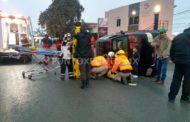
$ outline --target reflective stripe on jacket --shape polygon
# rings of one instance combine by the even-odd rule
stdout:
[[[133,70],[133,69],[129,61],[125,55],[118,55],[115,60],[115,62],[112,68],[112,72],[116,73],[118,71],[124,71],[129,70],[129,71]]]
[[[106,59],[102,56],[98,56],[94,58],[91,62],[91,66],[96,67],[104,66],[109,67],[109,65]]]

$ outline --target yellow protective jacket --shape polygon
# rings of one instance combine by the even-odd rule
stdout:
[[[102,56],[98,56],[94,58],[91,62],[91,66],[96,67],[104,66],[109,67],[109,65],[106,59]]]
[[[115,58],[115,62],[112,68],[112,72],[115,73],[117,73],[119,71],[129,71],[133,70],[133,69],[130,62],[129,62],[128,58],[124,55],[117,55],[116,60]]]

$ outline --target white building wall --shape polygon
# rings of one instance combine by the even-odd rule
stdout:
[[[160,16],[161,14],[160,19],[163,20],[168,20],[169,24],[168,28],[168,32],[167,32],[170,38],[171,36],[172,38],[172,33],[173,21],[174,7],[174,0],[161,0],[162,2],[162,6]]]
[[[169,23],[168,28],[168,34],[171,38],[172,34],[173,16],[174,4],[174,0],[148,0],[140,3],[140,7],[139,24],[139,30],[152,29],[154,28],[154,14],[155,14],[154,10],[156,5],[160,5],[161,7],[161,9],[159,13],[159,21],[168,20]],[[107,17],[108,21],[108,34],[114,34],[120,32],[121,30],[126,31],[128,31],[129,15],[129,6],[122,6],[124,7],[117,8],[106,12],[105,17]],[[121,19],[121,26],[119,27],[116,26],[116,22],[118,17],[122,18]],[[146,6],[149,5],[148,7]]]
[[[128,29],[128,10],[129,10],[127,6],[125,6],[123,7],[111,10],[108,12],[107,11],[108,23],[108,34],[114,34],[121,31],[121,30],[125,30],[124,31]],[[119,27],[116,26],[117,20],[119,17],[121,20],[121,26]]]
[[[159,5],[161,8],[159,14],[159,21],[163,21],[162,22],[165,20],[168,20],[168,34],[171,38],[172,34],[173,17],[174,0],[148,0],[146,1],[141,3],[140,6],[140,15],[139,30],[141,30],[148,29],[152,27],[153,29],[154,25],[154,22],[155,6]],[[150,5],[150,7],[146,8],[146,5]]]
[[[146,29],[144,30],[151,28],[155,27],[154,26],[154,11],[155,1],[151,0],[143,2],[140,4],[140,14],[139,18],[140,16],[139,25],[139,30],[143,30]],[[147,4],[149,7],[146,7]],[[159,1],[158,1],[159,3],[161,2]]]

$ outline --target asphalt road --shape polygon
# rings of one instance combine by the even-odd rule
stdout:
[[[59,78],[59,72],[55,77],[54,73],[50,73],[42,74],[32,80],[22,78],[22,71],[28,70],[31,66],[30,64],[24,65],[9,65],[0,65],[0,122],[190,122],[190,104],[184,103],[180,103],[180,94],[177,98],[175,103],[169,103],[167,97],[173,71],[173,65],[170,65],[169,68],[167,80],[165,86],[158,85],[152,82],[153,78],[147,78],[141,77],[137,79],[138,85],[137,87],[126,86],[119,83],[104,79],[101,79],[91,82],[89,89],[83,90],[79,88],[80,84],[80,80],[71,80],[61,81]]]

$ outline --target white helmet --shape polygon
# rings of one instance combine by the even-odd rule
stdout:
[[[64,37],[65,39],[67,36],[67,34],[65,34]]]
[[[72,34],[68,33],[67,32],[66,37],[71,37],[71,35]]]
[[[109,51],[111,52],[108,52],[108,56],[110,57],[114,57],[115,53],[113,51]]]

